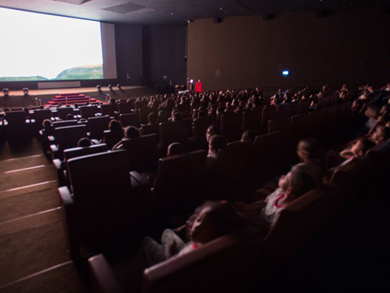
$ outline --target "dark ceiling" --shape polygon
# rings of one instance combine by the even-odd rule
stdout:
[[[277,14],[287,12],[320,11],[332,11],[354,7],[389,7],[389,0],[276,0],[132,0],[128,1],[124,0],[0,0],[0,6],[19,9],[80,18],[119,23],[175,25],[185,25],[188,20],[193,20],[205,18],[212,18],[247,15],[258,15]]]

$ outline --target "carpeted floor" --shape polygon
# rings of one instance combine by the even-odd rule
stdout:
[[[30,140],[16,143],[1,142],[0,147],[0,292],[88,292],[89,288],[87,278],[83,278],[70,260],[67,250],[64,228],[59,204],[58,187],[55,168],[41,152],[41,146],[35,137]]]

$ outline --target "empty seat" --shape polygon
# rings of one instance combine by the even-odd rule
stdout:
[[[157,134],[159,137],[159,125],[157,124],[143,124],[140,130],[142,134],[142,135],[153,134]]]
[[[26,113],[23,111],[12,111],[6,113],[5,116],[6,123],[4,124],[5,126],[5,132],[8,139],[27,139],[31,137],[32,133],[32,125],[30,120],[26,118]]]
[[[103,116],[99,117],[92,117],[88,118],[88,129],[90,132],[90,137],[94,139],[98,139],[99,140],[103,138],[105,129],[106,130],[108,130],[110,119],[110,117],[106,116]]]
[[[63,220],[68,241],[71,257],[76,260],[90,253],[101,252],[105,250],[114,251],[131,235],[130,226],[130,217],[133,209],[132,204],[132,191],[129,173],[127,153],[121,150],[78,157],[68,160],[68,170],[73,193],[72,195],[67,187],[60,187],[59,191],[63,215]]]
[[[88,147],[79,147],[67,149],[64,150],[64,160],[62,161],[58,159],[53,160],[53,163],[57,170],[58,179],[59,183],[59,186],[66,186],[70,187],[70,186],[67,175],[67,162],[68,160],[73,158],[96,153],[104,152],[108,150],[106,144],[102,143],[103,144],[98,144],[92,145]]]
[[[135,103],[135,109],[136,113],[138,113],[141,123],[145,124],[148,123],[148,116],[152,111],[152,109],[148,107],[148,103],[145,101],[139,101]]]
[[[291,117],[292,115],[292,107],[289,105],[281,105],[277,107],[278,117],[280,118],[287,117]]]
[[[54,134],[55,144],[50,146],[52,152],[54,157],[53,159],[56,158],[62,159],[63,155],[63,151],[68,148],[76,147],[79,140],[84,137],[87,137],[87,127],[84,125],[74,125],[76,126],[59,127],[54,130]]]
[[[47,119],[51,120],[52,114],[51,110],[47,109],[40,109],[39,110],[35,110],[34,109],[33,118],[35,121],[35,129],[38,130],[42,128],[42,124],[45,119]]]
[[[263,107],[262,112],[262,126],[267,127],[268,123],[269,120],[276,119],[278,115],[277,116],[277,111],[276,106],[272,105],[267,105]]]
[[[94,117],[97,112],[98,114],[98,107],[96,106],[82,106],[79,108],[80,110],[81,117],[87,119],[91,117]]]
[[[123,127],[132,126],[139,128],[140,126],[140,121],[139,116],[135,113],[129,113],[125,114],[120,114],[119,119],[120,117],[120,121]]]

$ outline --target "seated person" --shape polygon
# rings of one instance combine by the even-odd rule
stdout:
[[[377,144],[383,141],[385,141],[389,139],[390,137],[390,128],[389,128],[384,125],[377,125],[374,132],[372,134],[369,139],[375,143]]]
[[[367,139],[362,138],[357,141],[352,145],[351,149],[347,149],[340,152],[340,157],[347,159],[342,163],[338,166],[338,167],[342,166],[348,163],[354,159],[354,158],[365,155],[369,149],[373,148],[376,144],[374,142]],[[334,167],[333,170],[335,169]]]
[[[183,151],[183,147],[181,143],[176,142],[169,144],[167,151],[167,157],[175,156],[176,155],[180,155],[184,153]]]
[[[294,166],[300,169],[307,174],[312,177],[317,186],[322,184],[323,178],[323,151],[321,146],[319,142],[314,139],[311,138],[302,140],[298,143],[297,152],[298,157],[300,158],[302,162]]]
[[[72,114],[67,114],[66,119],[67,120],[74,120],[74,115]]]
[[[77,146],[80,147],[88,147],[92,145],[93,143],[91,139],[87,137],[83,137],[85,138],[81,138],[77,143]]]
[[[43,136],[46,137],[54,134],[54,129],[53,131],[52,123],[50,119],[45,119],[44,121],[43,119],[42,126],[43,127],[42,132]]]
[[[207,159],[207,169],[210,169],[214,164],[216,160],[218,153],[220,149],[225,149],[227,146],[227,141],[223,136],[217,135],[215,135],[211,137],[209,141],[209,147]]]
[[[221,133],[220,127],[215,125],[212,125],[208,127],[206,131],[206,140],[209,144],[210,138],[214,135],[220,135]]]
[[[157,123],[157,116],[156,114],[152,112],[153,113],[149,113],[148,118],[148,125],[156,125]]]
[[[245,215],[249,222],[261,230],[266,231],[273,225],[275,224],[281,211],[290,203],[315,187],[315,183],[311,177],[300,169],[293,167],[291,171],[286,175],[281,176],[278,183],[279,187],[264,200],[251,204],[246,204],[242,202],[236,203],[237,209]]]
[[[107,138],[106,133],[101,141],[101,143],[107,143],[108,147],[111,143],[111,146],[115,145],[117,143],[122,139],[123,135],[123,131],[122,124],[118,121],[114,119],[109,122],[109,124],[110,136],[111,137]]]
[[[161,245],[150,237],[146,237],[142,240],[140,252],[144,257],[149,267],[172,257],[178,257],[198,248],[207,243],[217,238],[230,233],[242,226],[242,220],[237,213],[234,207],[230,203],[223,201],[207,202],[196,209],[194,214],[189,218],[185,227],[187,234],[187,243],[182,240],[175,232],[169,229],[165,230],[161,237]]]
[[[246,130],[242,135],[241,142],[247,142],[254,143],[255,139],[257,135],[255,131],[251,130]]]
[[[136,127],[132,126],[129,126],[124,129],[124,136],[122,140],[116,144],[113,148],[113,150],[124,149],[123,140],[136,138],[140,137],[140,133],[138,129]]]

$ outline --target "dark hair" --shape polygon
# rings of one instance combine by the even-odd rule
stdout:
[[[212,125],[208,127],[206,131],[206,133],[210,132],[210,135],[220,135],[221,133],[220,127],[216,125]]]
[[[372,148],[376,145],[373,141],[366,139],[361,139],[360,142],[362,145],[362,150],[363,154],[366,154],[367,151]]]
[[[125,137],[128,138],[135,138],[140,137],[140,133],[138,129],[136,127],[132,126],[129,126],[125,128]]]
[[[78,144],[77,142],[78,147],[88,147],[92,145],[92,141],[89,138],[85,137],[83,138],[81,138],[78,142]]]
[[[190,233],[192,226],[201,213],[204,209],[208,208],[210,209],[206,216],[210,218],[209,224],[212,225],[212,229],[214,234],[213,240],[217,238],[230,233],[243,225],[243,220],[237,213],[233,205],[226,201],[208,201],[201,206],[196,209],[194,213],[190,217],[187,222],[187,237],[190,241]]]
[[[256,136],[257,135],[255,131],[251,130],[246,130],[242,135],[241,142],[249,142],[254,143]]]
[[[157,120],[157,115],[153,112],[151,113],[149,113],[148,118],[149,123],[152,124],[156,124]]]
[[[109,124],[109,129],[112,131],[117,131],[122,130],[122,126],[120,122],[114,119],[110,121]]]
[[[42,126],[46,128],[51,126],[52,124],[50,119],[45,119],[44,121],[43,119]]]
[[[298,144],[299,149],[307,159],[312,160],[322,160],[322,149],[321,145],[316,139],[312,138],[308,138],[300,141]]]
[[[72,114],[67,114],[66,119],[67,120],[73,120],[74,119],[74,115]]]
[[[303,195],[309,191],[315,188],[316,185],[314,179],[307,173],[302,170],[298,167],[293,167],[291,171],[290,172],[294,174],[292,175],[295,182],[290,182],[290,185],[293,191],[295,198],[297,198]]]
[[[168,146],[167,155],[167,156],[171,156],[183,154],[183,147],[181,143],[175,142],[173,143],[172,143]]]
[[[225,149],[227,146],[227,140],[223,136],[217,135],[213,135],[210,140],[210,144],[213,150],[214,150],[217,154],[220,149]]]

